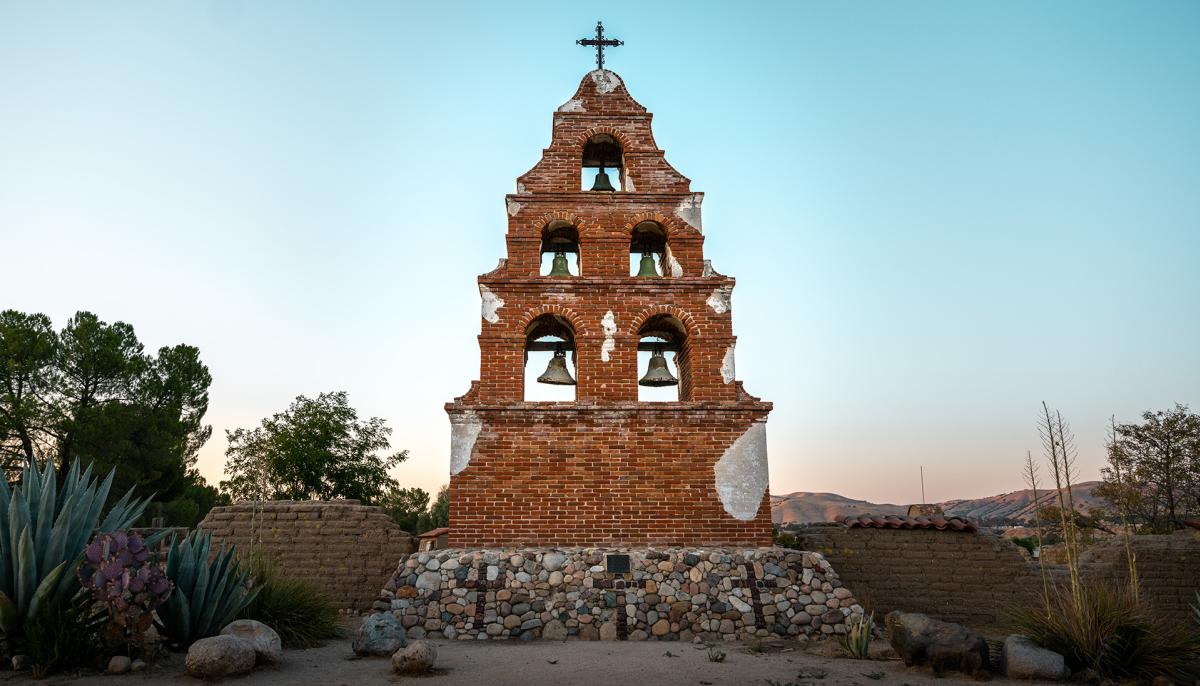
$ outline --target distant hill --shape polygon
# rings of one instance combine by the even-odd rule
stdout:
[[[881,504],[848,498],[837,494],[798,492],[779,496],[771,496],[772,519],[775,524],[827,522],[843,516],[860,514],[901,515],[907,513],[907,505]],[[940,503],[946,514],[961,516],[983,521],[1006,518],[1027,521],[1032,520],[1033,490],[1024,490],[971,500],[951,500]],[[1108,507],[1108,503],[1094,494],[1099,481],[1077,483],[1072,488],[1076,508],[1084,512]],[[1038,491],[1043,501],[1055,498],[1053,491]]]

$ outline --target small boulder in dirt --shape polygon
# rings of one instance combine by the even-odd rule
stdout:
[[[131,659],[127,656],[118,655],[112,657],[109,661],[106,672],[109,674],[124,674],[131,671],[132,663]]]
[[[231,675],[247,673],[253,669],[256,661],[255,649],[251,643],[239,637],[231,635],[220,635],[199,639],[188,648],[185,663],[187,672],[192,676],[205,679],[215,679]]]
[[[354,639],[352,646],[355,653],[360,656],[389,656],[406,646],[405,631],[399,619],[391,612],[368,615],[363,621]]]
[[[1059,680],[1067,678],[1071,671],[1066,667],[1064,656],[1039,646],[1027,637],[1020,635],[1011,635],[1005,640],[1002,661],[1006,676],[1011,679],[1030,680]]]
[[[231,635],[239,637],[251,643],[255,651],[257,664],[278,664],[282,659],[282,651],[281,640],[277,632],[270,627],[258,621],[249,619],[240,619],[232,622],[224,627],[221,631],[221,635]]]
[[[432,642],[421,640],[411,642],[408,646],[397,651],[393,655],[391,660],[394,671],[399,674],[410,675],[427,673],[433,669],[437,658],[437,648]]]
[[[924,614],[893,611],[885,617],[890,642],[907,666],[930,664],[936,676],[952,670],[978,676],[985,675],[989,657],[988,645],[981,635],[961,625],[933,619]]]

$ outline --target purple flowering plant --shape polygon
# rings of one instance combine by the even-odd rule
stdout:
[[[166,601],[172,593],[173,585],[161,567],[151,560],[151,554],[143,539],[137,534],[119,530],[109,534],[98,534],[87,547],[78,574],[82,586],[91,592],[95,601],[106,606],[109,616],[106,636],[110,641],[140,644],[145,631],[151,626],[155,607]]]

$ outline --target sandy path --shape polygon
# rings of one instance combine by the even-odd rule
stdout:
[[[908,670],[899,661],[862,661],[831,659],[798,651],[780,652],[778,646],[763,654],[751,654],[743,643],[721,644],[728,657],[723,663],[708,662],[704,646],[663,642],[532,642],[438,641],[440,674],[403,678],[392,674],[387,658],[360,659],[353,657],[349,640],[341,638],[314,650],[286,650],[282,666],[260,669],[249,675],[227,679],[224,683],[239,686],[365,686],[405,683],[429,686],[553,684],[575,686],[700,686],[732,684],[763,686],[869,686],[873,684],[909,685],[975,683],[966,677],[935,679],[928,670]],[[205,683],[184,674],[182,655],[174,655],[143,673],[118,677],[101,675],[59,676],[37,683],[9,672],[0,673],[0,683],[71,684],[77,686],[140,686],[144,684],[186,684],[196,686]],[[998,685],[1018,683],[996,678],[989,683]]]

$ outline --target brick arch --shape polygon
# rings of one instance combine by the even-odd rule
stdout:
[[[612,136],[619,144],[623,153],[629,152],[631,143],[629,139],[628,135],[613,127],[602,125],[588,129],[577,137],[574,146],[578,155],[582,155],[584,147],[588,141],[593,137],[600,134],[606,134]]]
[[[633,317],[632,323],[626,330],[627,335],[637,337],[642,326],[652,317],[662,314],[670,314],[682,322],[686,329],[686,334],[689,339],[700,336],[700,330],[691,314],[685,310],[674,305],[655,305],[642,310]]]
[[[550,212],[540,215],[529,222],[528,226],[530,230],[540,236],[542,231],[552,222],[561,220],[569,223],[574,226],[581,238],[588,229],[595,228],[587,220],[572,212],[564,210]]]
[[[649,221],[659,224],[666,233],[668,239],[678,232],[687,230],[691,228],[687,223],[676,217],[670,216],[655,211],[639,212],[630,216],[623,229],[626,234],[632,234],[633,229],[640,223]]]
[[[567,320],[573,328],[576,339],[588,334],[583,317],[573,310],[556,304],[545,304],[528,310],[523,313],[519,321],[521,331],[525,332],[534,319],[546,314],[553,314],[561,316]]]

